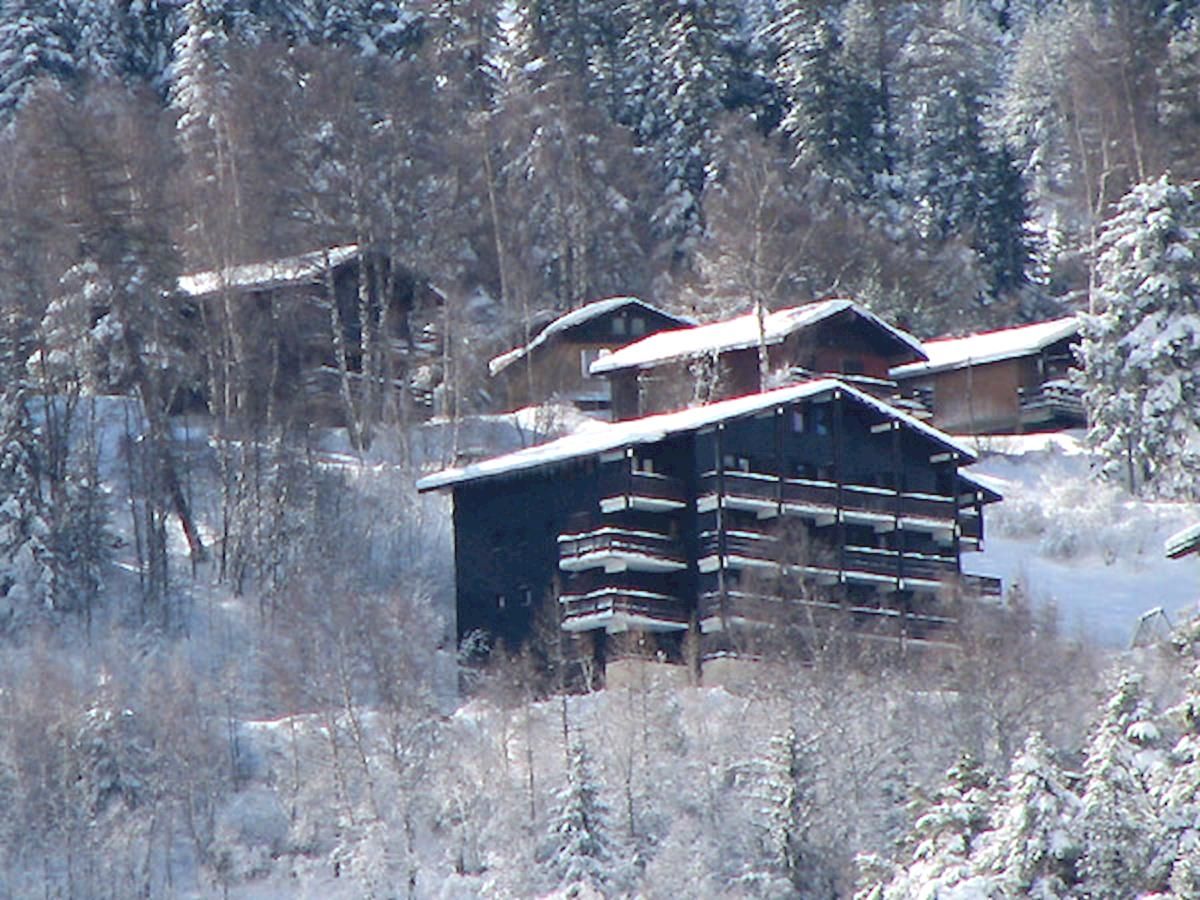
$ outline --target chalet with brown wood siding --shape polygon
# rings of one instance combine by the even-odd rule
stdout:
[[[230,335],[222,398],[217,398],[231,416],[336,425],[344,423],[346,393],[357,403],[364,402],[366,383],[370,383],[375,404],[387,404],[414,418],[426,418],[432,410],[433,364],[438,355],[437,311],[444,300],[436,290],[380,253],[365,251],[354,244],[217,270],[192,273],[179,278],[179,292],[199,307],[210,334]]]
[[[784,619],[803,628],[842,627],[900,650],[950,641],[965,602],[1000,595],[999,580],[963,573],[962,554],[983,546],[983,507],[1000,497],[961,471],[975,457],[953,439],[855,388],[833,379],[821,379],[672,413],[614,423],[500,457],[426,476],[418,489],[453,492],[458,635],[463,640],[480,635],[514,648],[530,638],[536,620],[555,622],[601,664],[618,653],[612,637],[633,631],[668,659],[684,660],[686,647],[700,647],[705,657],[754,654],[757,640]]]
[[[624,419],[752,393],[825,374],[833,374],[876,396],[888,396],[895,390],[888,373],[892,366],[926,359],[920,343],[910,335],[891,326],[848,299],[833,299],[766,313],[761,322],[755,313],[645,338],[596,361],[591,368],[592,375],[607,377],[611,382],[615,418]],[[768,373],[766,384],[761,377],[760,346],[765,348]]]
[[[513,410],[554,399],[573,404],[583,410],[607,413],[611,406],[610,386],[606,379],[590,374],[590,367],[599,358],[645,336],[687,327],[693,324],[692,320],[673,315],[633,297],[615,297],[592,302],[551,321],[527,344],[495,357],[489,364],[493,397],[498,407],[504,410]]]
[[[963,337],[926,341],[927,361],[898,366],[890,371],[904,395],[918,401],[930,411],[932,424],[946,431],[964,434],[1033,432],[1086,425],[1081,389],[1072,379],[1080,338],[1077,318],[1071,317]]]

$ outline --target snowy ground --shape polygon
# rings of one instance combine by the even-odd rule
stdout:
[[[1200,519],[1200,504],[1140,501],[1091,477],[1092,461],[1076,431],[1056,434],[981,438],[976,442],[981,461],[971,469],[1004,495],[1004,501],[987,509],[985,551],[963,558],[967,571],[1002,576],[1006,587],[1019,583],[1037,604],[1055,603],[1064,632],[1086,637],[1108,647],[1128,647],[1143,614],[1160,607],[1173,623],[1182,620],[1187,609],[1195,610],[1200,594],[1200,559],[1167,560],[1162,549],[1167,536]]]

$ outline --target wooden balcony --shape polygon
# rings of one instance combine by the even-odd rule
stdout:
[[[725,593],[724,604],[718,591],[703,592],[699,599],[699,618],[702,632],[709,633],[720,630],[729,624],[793,623],[815,622],[835,613],[850,616],[861,622],[877,620],[909,635],[925,634],[957,624],[958,618],[938,604],[913,608],[903,608],[885,604],[841,603],[808,595],[782,596],[774,594],[733,590]]]
[[[812,550],[806,558],[798,553],[794,556],[775,536],[747,530],[725,531],[723,549],[717,532],[706,532],[701,535],[699,569],[702,573],[716,571],[723,563],[726,568],[747,568],[782,567],[784,572],[794,572],[826,584],[841,582],[873,585],[889,590],[916,590],[934,592],[954,583],[959,576],[957,561],[952,557],[898,551],[880,548],[849,546],[839,552],[835,547]]]
[[[603,482],[600,505],[602,513],[610,513],[630,509],[654,512],[675,512],[686,507],[687,499],[683,482],[676,478],[656,473],[633,471],[610,474]]]
[[[672,572],[686,569],[687,565],[677,541],[663,534],[614,526],[603,526],[582,532],[563,534],[558,537],[560,570],[572,572],[601,568],[607,572],[637,571],[646,572]]]
[[[1045,382],[1037,387],[1019,389],[1020,419],[1023,428],[1052,423],[1086,424],[1086,414],[1084,409],[1082,388],[1065,378]]]
[[[898,528],[928,532],[943,540],[952,539],[956,525],[956,508],[952,497],[857,485],[843,485],[840,490],[835,482],[793,478],[781,479],[775,475],[737,472],[708,472],[702,478],[701,494],[697,506],[700,512],[715,509],[719,503],[725,508],[754,512],[761,518],[769,518],[780,514],[801,516],[821,525],[833,524],[841,516],[843,521],[870,526],[881,532]]]
[[[999,600],[1002,596],[1002,583],[1001,579],[990,576],[977,575],[964,573],[960,576],[962,588],[968,595],[984,599],[992,599]]]
[[[683,631],[688,627],[688,616],[680,599],[667,592],[654,577],[633,573],[588,572],[573,577],[558,598],[563,607],[563,630],[573,632],[601,629],[614,633],[635,629],[647,631]]]

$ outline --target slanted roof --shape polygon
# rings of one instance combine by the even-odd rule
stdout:
[[[891,369],[891,375],[897,379],[996,362],[1012,358],[1036,354],[1055,343],[1078,334],[1079,323],[1075,315],[1049,321],[970,335],[965,337],[936,339],[925,342],[924,346],[928,357],[927,361],[902,365]]]
[[[591,374],[598,375],[628,368],[649,368],[671,361],[754,347],[760,343],[760,332],[756,312],[734,318],[680,330],[652,335],[596,360],[590,368]],[[926,359],[921,343],[913,336],[889,324],[849,299],[831,299],[771,312],[765,316],[763,327],[766,344],[777,344],[796,332],[848,312],[875,327],[889,339],[903,346],[919,359]]]
[[[633,306],[676,321],[683,325],[694,325],[693,320],[674,315],[645,302],[639,298],[625,296],[604,299],[591,302],[567,313],[550,322],[525,346],[515,348],[497,356],[489,362],[489,372],[493,376],[528,354],[555,335],[609,313],[625,307]]]
[[[349,244],[309,252],[295,256],[234,266],[221,270],[201,271],[182,276],[178,280],[179,289],[185,294],[198,298],[216,293],[224,289],[246,290],[257,289],[261,290],[314,281],[328,269],[333,269],[354,258],[359,252],[358,244]]]
[[[1168,537],[1164,546],[1165,553],[1168,558],[1175,559],[1183,557],[1200,549],[1200,522],[1182,530]]]
[[[607,451],[635,445],[656,443],[669,437],[756,413],[776,405],[832,394],[838,391],[925,436],[944,449],[957,453],[970,463],[976,458],[968,448],[948,435],[898,410],[886,403],[835,379],[817,379],[766,392],[747,395],[685,410],[614,423],[504,455],[428,475],[417,482],[418,491],[427,491],[472,481],[509,475],[526,470],[598,455]]]

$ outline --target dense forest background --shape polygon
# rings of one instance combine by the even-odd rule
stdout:
[[[527,339],[545,314],[625,293],[703,317],[846,294],[923,338],[1091,309],[1088,390],[1104,465],[1134,490],[1194,496],[1200,467],[1195,359],[1200,242],[1200,3],[1103,0],[846,0],[550,0],[520,4],[490,0],[0,0],[0,708],[1,896],[524,896],[564,891],[671,896],[918,896],[934,887],[998,896],[1195,894],[1197,715],[1194,633],[1126,660],[1139,671],[1100,679],[1108,654],[1066,635],[1018,591],[964,632],[962,653],[930,665],[864,657],[833,635],[822,657],[801,667],[785,653],[736,691],[672,689],[643,674],[602,695],[553,699],[553,664],[519,655],[466,675],[467,701],[454,692],[448,509],[412,493],[419,467],[452,458],[464,414],[487,409],[486,359]],[[382,404],[349,437],[238,413],[227,404],[237,360],[259,339],[217,304],[200,324],[176,290],[180,275],[350,243],[380,251],[439,289],[439,406],[452,425],[423,430]],[[1151,391],[1136,372],[1168,373]]]

